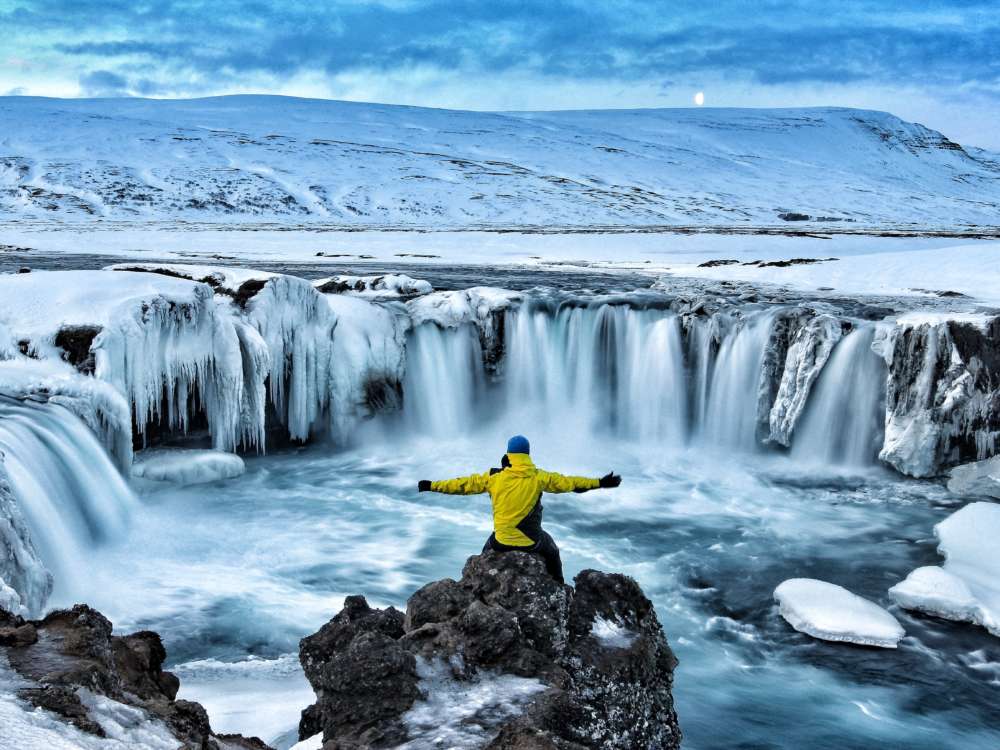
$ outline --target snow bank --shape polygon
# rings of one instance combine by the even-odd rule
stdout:
[[[966,496],[984,496],[1000,498],[1000,455],[987,460],[965,464],[952,469],[947,485],[949,491],[956,494]]]
[[[1000,535],[1000,505],[989,502],[976,502],[966,506],[935,526],[935,534],[939,540],[939,550],[945,557],[944,565],[918,568],[903,581],[889,589],[889,595],[903,607],[952,620],[972,622],[989,630],[993,635],[1000,636],[1000,548],[996,545]]]
[[[413,278],[403,274],[388,274],[376,276],[363,276],[341,275],[319,279],[312,283],[320,291],[327,294],[348,294],[378,298],[412,297],[431,293],[433,289],[429,282]]]
[[[842,587],[815,579],[797,578],[784,581],[774,590],[774,597],[779,605],[779,612],[794,629],[816,638],[824,640],[890,648],[896,648],[898,643],[905,635],[904,629],[890,613],[878,605],[854,594]]]
[[[138,454],[132,467],[132,476],[159,482],[168,482],[184,485],[204,483],[237,477],[245,473],[245,465],[242,458],[234,454],[220,451],[173,448],[158,448],[143,451]]]
[[[406,303],[414,327],[429,321],[446,328],[454,328],[467,323],[484,324],[493,313],[510,307],[523,297],[520,293],[493,287],[475,287],[464,290],[432,293]]]

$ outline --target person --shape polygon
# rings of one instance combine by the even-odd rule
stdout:
[[[619,487],[622,478],[612,472],[600,478],[568,476],[542,470],[534,466],[530,456],[530,443],[523,435],[516,435],[508,440],[507,451],[501,461],[501,468],[478,474],[441,481],[419,480],[417,490],[453,494],[468,495],[489,492],[492,501],[494,530],[484,545],[483,551],[526,551],[541,556],[550,575],[560,583],[564,583],[561,560],[558,547],[552,537],[542,529],[543,506],[540,499],[543,493],[585,492],[593,489]]]

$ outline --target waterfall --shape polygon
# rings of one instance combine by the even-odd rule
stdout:
[[[798,460],[851,465],[868,465],[874,463],[881,437],[886,368],[884,361],[871,350],[877,327],[869,325],[853,331],[836,345],[829,361],[821,373],[793,439],[792,456]]]
[[[81,420],[63,406],[45,402],[23,401],[0,397],[0,450],[8,484],[40,557],[55,578],[57,591],[66,594],[76,590],[75,582],[86,573],[84,562],[89,547],[114,538],[123,530],[135,501],[134,495],[94,435]]]
[[[708,445],[752,451],[757,447],[758,396],[761,385],[762,366],[774,319],[774,313],[768,312],[737,322],[722,340],[710,376],[700,437]]]
[[[454,435],[466,432],[475,421],[485,384],[482,352],[476,327],[468,323],[454,328],[443,328],[434,323],[422,323],[410,332],[407,344],[407,364],[404,382],[404,417],[409,428],[423,434],[440,435]]]
[[[608,435],[665,452],[691,445],[748,453],[763,450],[759,432],[767,418],[772,387],[765,362],[775,343],[777,309],[690,319],[683,326],[680,317],[670,310],[638,308],[620,303],[554,304],[530,300],[504,314],[504,356],[495,378],[487,372],[475,326],[444,327],[426,322],[412,330],[407,344],[404,395],[405,428],[424,434],[456,436],[484,425],[546,432],[552,437],[591,439]],[[795,458],[849,465],[870,464],[874,460],[882,416],[884,366],[871,349],[875,326],[865,325],[838,343],[811,393],[792,445]]]

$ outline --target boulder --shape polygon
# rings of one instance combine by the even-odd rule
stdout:
[[[473,694],[488,679],[511,696],[502,710],[485,706],[462,720],[481,736],[478,746],[496,750],[580,750],[584,748],[652,748],[666,750],[679,747],[681,737],[671,693],[675,660],[653,607],[636,582],[627,576],[586,570],[577,575],[574,588],[554,582],[537,556],[519,552],[487,553],[468,559],[460,580],[445,579],[428,584],[411,596],[404,614],[392,608],[372,609],[362,596],[348,597],[343,610],[317,632],[301,641],[300,660],[318,700],[302,713],[300,740],[322,733],[324,750],[423,746],[435,740],[414,734],[419,724],[411,718],[423,706],[433,705],[433,690],[449,690],[460,700],[463,693]]]
[[[238,735],[215,736],[205,710],[199,703],[176,699],[179,683],[177,677],[162,669],[166,651],[158,634],[147,630],[119,637],[112,634],[112,624],[99,612],[85,605],[77,605],[70,609],[53,611],[40,620],[29,621],[0,609],[0,653],[29,685],[18,690],[18,696],[36,707],[51,712],[81,730],[104,737],[104,729],[88,714],[87,703],[80,698],[88,691],[143,710],[152,719],[162,721],[184,750],[267,750],[267,746],[257,738],[245,738]]]

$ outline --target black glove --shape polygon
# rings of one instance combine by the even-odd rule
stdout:
[[[621,485],[621,475],[617,475],[610,471],[608,474],[600,478],[599,483],[601,488],[615,488]]]
[[[432,484],[430,480],[419,480],[418,485],[418,491],[420,492],[431,491],[431,484]]]

